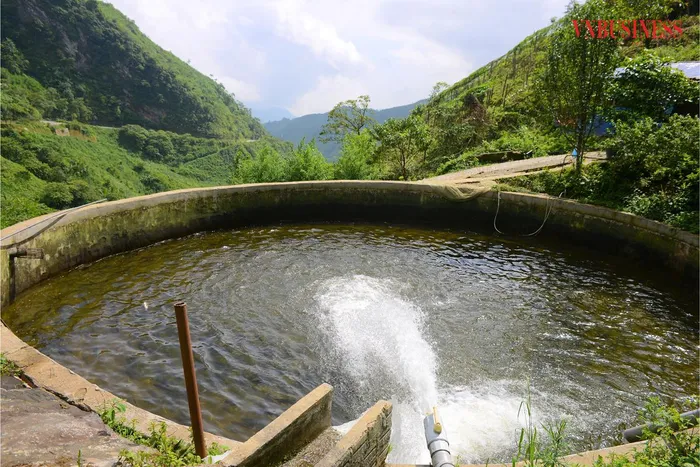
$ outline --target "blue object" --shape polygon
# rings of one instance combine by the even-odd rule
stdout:
[[[578,155],[577,149],[575,147],[572,153],[573,158],[575,159]]]

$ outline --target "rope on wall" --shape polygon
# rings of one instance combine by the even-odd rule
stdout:
[[[547,204],[543,221],[539,228],[533,232],[528,234],[518,234],[518,236],[527,237],[534,236],[541,232],[545,225],[548,218],[552,211],[552,202],[551,204],[552,197],[547,197]],[[497,196],[497,209],[494,217],[493,224],[494,229],[501,235],[508,235],[497,228],[497,218],[500,210],[501,196],[501,192],[499,189]],[[563,190],[558,197],[559,199],[564,194]]]
[[[529,234],[520,234],[517,236],[527,237],[534,236],[538,234],[543,228],[552,210],[551,201],[552,197],[548,197],[547,208],[546,206],[545,215],[543,221],[539,228],[533,232]],[[497,232],[502,235],[507,235],[498,229],[497,224],[497,218],[499,213],[501,197],[501,192],[499,189],[497,197],[497,208],[493,223],[493,226],[496,231]],[[562,175],[563,175],[567,157],[574,159],[570,154],[566,154],[562,161],[562,168],[559,173],[558,182],[561,182]],[[566,192],[566,187],[560,194],[559,194],[557,198],[561,198]]]

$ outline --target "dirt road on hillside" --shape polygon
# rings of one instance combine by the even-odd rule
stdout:
[[[460,185],[464,184],[485,185],[493,185],[497,179],[521,175],[547,169],[560,169],[573,163],[571,155],[555,155],[486,165],[421,180],[417,183],[444,184],[451,184]],[[605,160],[606,156],[604,152],[591,152],[585,154],[584,164],[595,163]]]

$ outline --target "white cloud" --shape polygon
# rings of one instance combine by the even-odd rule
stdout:
[[[260,93],[258,88],[256,85],[226,76],[217,78],[225,87],[228,91],[234,93],[237,99],[248,102],[254,102],[260,100]]]
[[[410,103],[428,96],[433,85],[438,81],[457,82],[476,68],[501,55],[535,30],[547,25],[551,16],[561,16],[568,0],[507,0],[495,8],[485,0],[285,0],[199,0],[194,9],[190,0],[111,0],[157,43],[191,64],[206,75],[212,74],[241,100],[268,107],[287,107],[296,115],[312,112],[324,112],[340,101],[369,93],[374,108],[384,108]]]
[[[341,38],[338,34],[332,23],[318,18],[312,14],[303,10],[303,4],[295,0],[276,1],[273,6],[278,22],[277,29],[279,34],[291,41],[310,48],[316,55],[322,57],[335,67],[342,63],[357,63],[361,62],[361,56],[353,42]]]
[[[252,27],[252,19],[240,13],[245,6],[245,2],[232,2],[225,0],[199,0],[195,8],[189,0],[112,0],[116,7],[136,22],[137,26],[155,42],[163,48],[170,51],[205,75],[215,78],[239,99],[247,101],[257,101],[260,97],[260,89],[253,84],[255,76],[265,68],[266,60],[265,53],[252,45],[240,35],[240,28]],[[245,63],[245,67],[231,66],[239,63]],[[226,56],[230,60],[221,60]]]
[[[289,109],[294,115],[303,115],[311,113],[321,113],[326,112],[339,102],[346,100],[355,98],[366,93],[366,88],[358,81],[342,75],[336,75],[332,76],[321,76],[312,90],[299,97],[294,104]]]

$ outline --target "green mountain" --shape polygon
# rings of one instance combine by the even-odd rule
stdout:
[[[307,141],[316,139],[317,146],[321,153],[330,161],[336,161],[340,155],[340,145],[334,142],[324,143],[320,142],[320,133],[323,125],[327,123],[328,113],[321,113],[319,114],[311,114],[291,119],[286,118],[278,121],[266,122],[264,126],[270,134],[281,139],[297,144],[303,139]],[[381,110],[375,110],[373,116],[381,124],[390,118],[406,118],[416,106],[425,102],[425,99],[414,103]]]
[[[110,5],[92,0],[2,0],[2,57],[0,105],[2,110],[0,171],[2,179],[0,225],[4,227],[37,215],[82,204],[104,198],[115,199],[181,188],[232,184],[236,178],[240,163],[251,160],[262,152],[288,154],[292,145],[270,137],[260,122],[219,83],[205,76],[155,44],[139,31],[135,24]],[[68,124],[41,120],[60,120]]]
[[[253,116],[259,119],[263,124],[284,119],[291,119],[295,118],[293,114],[285,108],[272,106],[272,107],[257,106],[251,105],[251,109]]]
[[[29,117],[60,118],[110,126],[137,124],[145,127],[201,136],[254,139],[264,134],[264,129],[259,121],[219,83],[205,76],[147,38],[135,24],[111,5],[93,0],[2,0],[3,67],[6,71],[3,81],[10,81],[21,89],[10,89],[11,102],[4,102],[3,119]],[[3,92],[9,91],[3,84]]]
[[[537,99],[533,94],[533,79],[544,64],[551,31],[556,26],[553,24],[537,31],[524,39],[504,55],[488,63],[442,92],[433,102],[442,105],[456,106],[469,100],[470,96],[479,98],[480,103],[488,107],[499,107],[514,111],[530,111]],[[696,13],[679,18],[684,30],[682,37],[672,40],[650,40],[643,44],[634,41],[621,49],[625,57],[633,57],[646,49],[670,62],[693,61],[700,61],[700,49],[697,45],[700,38],[700,20]],[[693,8],[697,9],[696,1]]]

